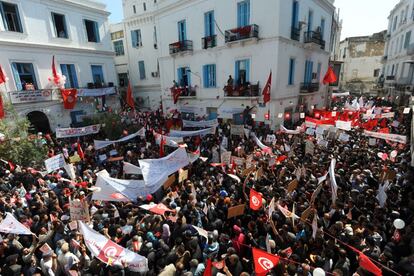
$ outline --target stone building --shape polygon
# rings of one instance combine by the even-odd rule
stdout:
[[[339,84],[341,89],[358,93],[368,93],[375,90],[377,85],[378,80],[381,74],[382,63],[382,59],[385,43],[386,31],[380,32],[370,36],[348,37],[340,43],[339,61],[343,61],[341,72],[339,78]]]

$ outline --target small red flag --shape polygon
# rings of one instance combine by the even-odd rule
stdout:
[[[251,209],[256,211],[260,209],[262,206],[262,195],[254,190],[252,189],[250,189],[250,201],[249,199],[250,207]]]
[[[177,87],[172,87],[171,90],[172,95],[174,104],[176,104],[177,103],[182,91],[183,90]]]
[[[53,54],[52,63],[52,70],[53,80],[55,84],[59,84],[59,76],[57,74],[55,63],[55,57]]]
[[[11,172],[13,172],[15,169],[15,165],[10,161],[8,161],[8,164]]]
[[[78,141],[77,144],[77,152],[79,156],[83,161],[84,158],[84,153],[82,148],[81,147],[80,141]]]
[[[164,152],[164,147],[166,143],[166,139],[162,136],[161,138],[160,145],[160,151],[159,153],[160,157],[163,157],[165,153]]]
[[[127,92],[127,97],[126,101],[129,107],[133,109],[134,111],[135,109],[135,105],[133,95],[131,84],[131,83],[129,80]]]
[[[63,100],[64,109],[68,109],[70,110],[74,108],[76,104],[77,98],[77,89],[60,89]]]
[[[382,272],[381,269],[376,266],[366,255],[361,252],[359,254],[359,265],[364,269],[372,273],[376,276],[382,276]]]
[[[272,80],[272,72],[270,72],[267,82],[264,88],[263,89],[263,94],[262,92],[263,98],[263,103],[265,104],[270,101],[271,84]]]
[[[2,84],[6,82],[7,80],[7,78],[5,74],[1,65],[0,66],[0,84]]]
[[[331,66],[329,66],[328,69],[327,73],[325,75],[323,80],[323,84],[328,84],[335,83],[337,81],[337,77],[334,72]]]
[[[5,117],[5,113],[4,109],[3,100],[1,94],[0,95],[0,119],[4,118]]]
[[[258,275],[264,275],[272,269],[277,265],[279,261],[279,257],[275,255],[270,254],[264,251],[254,248],[253,249],[253,255],[255,271]]]
[[[204,276],[212,276],[212,263],[211,259],[207,259],[207,261],[203,275]]]

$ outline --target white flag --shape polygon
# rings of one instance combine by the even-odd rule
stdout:
[[[141,169],[141,168],[132,164],[127,162],[123,162],[123,170],[124,174],[142,174]]]
[[[385,181],[383,185],[380,184],[379,186],[378,193],[376,197],[379,202],[381,208],[384,208],[385,202],[386,204],[387,196],[386,191],[388,190],[390,185],[388,181],[389,180]]]
[[[146,258],[129,250],[122,247],[116,243],[108,239],[94,230],[90,228],[85,224],[81,221],[78,221],[79,229],[81,233],[84,237],[85,243],[92,255],[98,259],[106,264],[111,265],[123,265],[124,262],[128,266],[129,270],[136,272],[144,272],[148,271],[148,266]]]
[[[6,211],[6,216],[0,224],[0,232],[7,233],[22,235],[33,235],[33,233],[24,225],[17,220],[11,213],[7,212]]]
[[[332,201],[334,204],[337,198],[337,185],[335,177],[335,171],[334,171],[336,163],[336,159],[332,159],[331,162],[331,164],[329,170],[331,186],[332,196]]]
[[[314,217],[312,223],[312,238],[315,239],[317,233],[318,227],[317,228],[317,223],[318,217],[317,219],[317,215],[315,212]]]

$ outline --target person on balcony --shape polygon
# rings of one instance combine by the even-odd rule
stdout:
[[[226,85],[224,88],[225,96],[232,96],[234,80],[230,74]]]

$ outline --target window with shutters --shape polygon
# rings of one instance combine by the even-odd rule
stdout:
[[[0,1],[0,12],[3,21],[4,27],[7,31],[14,32],[18,32],[23,33],[23,30],[19,14],[18,7],[16,4],[9,3],[2,1]]]
[[[142,80],[146,78],[145,67],[144,61],[139,61],[138,63],[139,69],[139,73],[141,81]]]
[[[123,56],[124,54],[124,49],[123,40],[118,40],[120,41],[114,41],[113,43],[116,56]]]
[[[99,27],[97,22],[95,21],[84,19],[84,21],[87,37],[88,42],[100,43]]]
[[[212,88],[216,87],[216,65],[214,64],[210,64],[208,65],[204,65],[203,68],[203,72],[204,88]]]
[[[139,29],[131,31],[131,35],[132,47],[136,48],[141,47],[142,47],[142,44],[141,31],[142,30]]]

